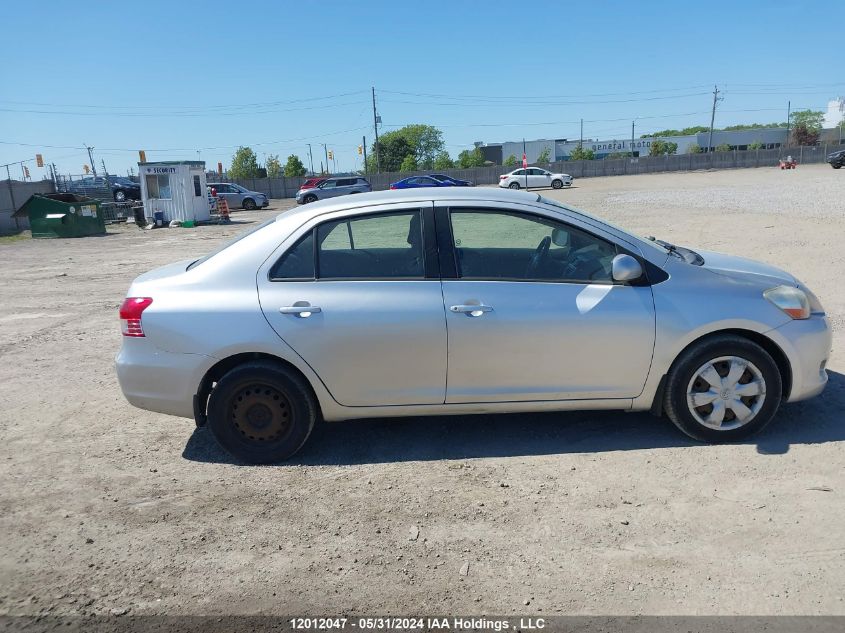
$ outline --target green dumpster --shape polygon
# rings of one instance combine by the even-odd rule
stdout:
[[[92,235],[101,235],[106,233],[104,218],[100,210],[100,201],[80,195],[68,193],[54,193],[50,194],[34,194],[12,217],[28,217],[33,238],[57,238],[80,237]]]

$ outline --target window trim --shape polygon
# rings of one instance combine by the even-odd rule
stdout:
[[[443,280],[478,282],[476,281],[513,283],[537,283],[589,285],[626,286],[652,285],[648,282],[647,265],[641,257],[614,241],[581,227],[559,219],[528,211],[507,209],[499,207],[449,206],[436,207],[436,215],[438,223],[438,245],[441,253],[445,253],[445,257],[441,255],[441,270],[449,270],[450,277],[443,276]],[[502,214],[555,223],[574,229],[612,246],[616,250],[616,254],[628,254],[638,260],[644,270],[643,279],[632,282],[608,281],[598,281],[566,279],[518,278],[492,277],[460,277],[456,250],[452,229],[451,216],[453,211]],[[440,224],[446,224],[443,229]]]
[[[431,281],[440,279],[435,232],[434,213],[431,205],[406,208],[383,210],[326,219],[316,223],[309,229],[296,237],[295,241],[279,255],[267,269],[267,280],[271,282],[305,282],[370,281],[386,282],[403,281]],[[383,215],[399,215],[417,212],[420,216],[422,239],[423,275],[410,277],[321,277],[319,269],[319,252],[318,229],[327,224],[350,222],[361,219]],[[271,273],[282,258],[310,234],[313,240],[314,278],[285,278],[273,277]]]

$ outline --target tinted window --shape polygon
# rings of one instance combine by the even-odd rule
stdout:
[[[350,186],[355,184],[356,180],[357,179],[341,179],[337,181],[337,186]]]
[[[357,180],[357,184],[360,185],[369,185],[368,181],[366,179],[362,178],[358,178]]]
[[[270,275],[271,279],[314,279],[314,270],[313,231],[305,235],[280,258],[271,270]]]
[[[516,176],[521,176],[526,174],[526,170],[522,169],[520,169],[515,171],[510,174]]]
[[[463,278],[564,281],[581,282],[612,282],[611,263],[617,251],[614,245],[579,229],[538,216],[492,211],[455,210],[451,214],[452,227],[459,276]]]
[[[201,185],[201,180],[199,175],[193,175],[193,181],[195,196],[202,196]]]
[[[317,228],[318,244],[318,272],[320,278],[373,279],[400,278],[424,278],[424,268],[420,212],[414,211],[360,217],[322,224]]]

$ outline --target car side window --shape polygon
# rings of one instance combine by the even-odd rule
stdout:
[[[526,281],[554,281],[580,283],[612,283],[611,266],[617,250],[614,244],[575,227],[539,216],[503,211],[461,210],[451,210],[451,220],[458,274],[459,278]]]
[[[319,278],[359,279],[424,278],[423,240],[419,210],[357,217],[324,223],[317,227],[317,257]]]
[[[327,180],[325,181],[318,186],[321,188],[326,189],[331,188],[335,188],[337,185],[337,181],[333,180]]]
[[[315,278],[314,257],[314,249],[313,230],[306,234],[296,244],[286,251],[271,269],[269,277],[273,280],[311,280]]]

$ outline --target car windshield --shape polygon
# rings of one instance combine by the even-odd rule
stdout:
[[[189,264],[186,270],[190,270],[199,265],[207,261],[211,258],[248,236],[275,222],[277,218],[273,217],[258,225],[248,229],[239,234],[232,239],[224,243],[214,250],[201,258],[196,260]]]

